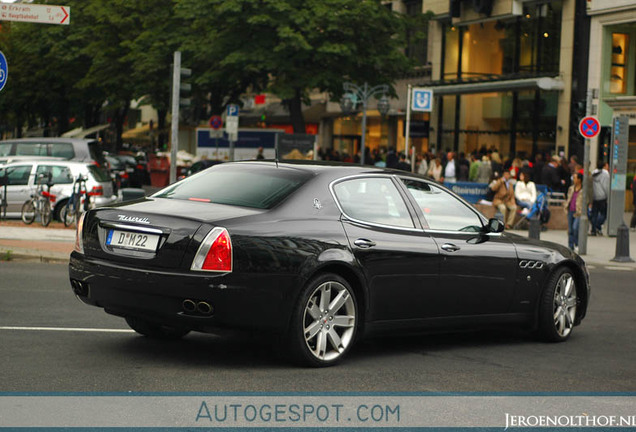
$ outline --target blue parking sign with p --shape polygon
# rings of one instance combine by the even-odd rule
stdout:
[[[412,103],[411,109],[414,111],[421,111],[428,112],[432,111],[433,92],[432,89],[420,88],[413,88]]]
[[[239,106],[234,104],[231,104],[227,106],[226,113],[227,117],[234,117],[239,115]]]

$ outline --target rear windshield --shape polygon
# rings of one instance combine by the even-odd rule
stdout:
[[[96,141],[92,141],[88,143],[89,154],[91,158],[96,161],[101,165],[105,165],[105,158],[102,146],[101,146],[100,142]]]
[[[94,178],[99,182],[107,182],[111,181],[110,175],[109,174],[106,170],[95,165],[90,164],[92,165],[88,165],[88,169]]]
[[[301,170],[246,164],[237,164],[235,165],[218,165],[183,180],[153,195],[155,197],[198,201],[263,209],[269,209],[281,202],[310,178],[312,174]]]

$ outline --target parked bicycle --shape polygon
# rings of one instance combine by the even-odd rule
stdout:
[[[60,210],[60,218],[64,224],[67,227],[74,223],[77,223],[81,214],[89,209],[90,203],[90,194],[88,193],[86,185],[87,177],[80,174],[74,181],[72,194],[64,207]]]
[[[21,214],[22,221],[26,224],[30,224],[39,216],[41,224],[45,227],[49,225],[52,219],[52,211],[51,204],[55,202],[56,196],[50,193],[50,190],[53,185],[51,181],[51,175],[50,174],[40,174],[37,179],[37,185],[35,193],[31,195],[31,199],[28,200],[23,204]]]

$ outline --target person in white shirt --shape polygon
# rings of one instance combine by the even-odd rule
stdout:
[[[522,212],[524,215],[528,213],[536,201],[537,197],[536,187],[534,182],[530,181],[530,176],[528,172],[524,170],[522,170],[519,176],[519,180],[515,186],[515,196],[518,206],[524,209]]]
[[[454,158],[454,152],[448,152],[447,157],[447,162],[444,168],[444,173],[443,177],[442,182],[450,182],[455,183],[457,180],[457,166],[456,162]]]

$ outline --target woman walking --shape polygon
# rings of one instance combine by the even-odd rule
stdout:
[[[579,173],[574,173],[573,178],[573,183],[568,190],[566,203],[563,209],[567,212],[568,228],[568,247],[573,250],[578,249],[578,235],[580,218],[583,207],[582,183],[583,175]]]

